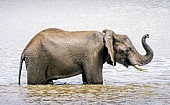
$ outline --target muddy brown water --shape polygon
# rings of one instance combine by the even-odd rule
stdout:
[[[153,105],[151,104],[161,105],[162,103],[167,104],[169,103],[169,94],[165,93],[170,91],[167,91],[168,87],[169,89],[170,84],[166,86],[160,85],[136,85],[132,84],[130,85],[119,86],[113,85],[56,85],[38,85],[30,86],[32,85],[26,86],[0,86],[1,90],[0,89],[1,96],[0,94],[1,104],[18,105],[36,104],[43,105],[55,105],[60,104],[71,105],[69,104],[82,105],[91,104],[91,105],[95,104],[100,105],[111,104],[109,105],[117,104],[121,104],[125,105],[130,104],[145,104]]]
[[[154,0],[150,1],[146,0],[138,1],[140,0],[133,0],[129,1],[125,0],[98,0],[94,1],[88,0],[84,1],[78,0],[61,0],[53,1],[49,0],[43,1],[19,1],[21,0],[9,1],[0,1],[0,45],[0,105],[56,105],[60,104],[69,105],[114,105],[112,104],[121,105],[166,105],[170,104],[170,44],[169,28],[170,26],[170,0]],[[56,80],[53,85],[26,85],[26,72],[25,65],[23,65],[21,84],[20,87],[17,83],[18,79],[19,59],[23,49],[33,36],[40,31],[46,28],[49,28],[54,27],[72,31],[77,30],[96,30],[101,31],[106,28],[111,29],[117,33],[126,34],[128,35],[134,45],[140,53],[145,54],[140,41],[142,36],[147,33],[151,35],[147,41],[154,51],[154,60],[143,68],[147,68],[147,72],[141,72],[136,70],[132,67],[127,68],[119,64],[113,67],[104,63],[103,71],[104,85],[83,85],[81,75],[69,78]]]

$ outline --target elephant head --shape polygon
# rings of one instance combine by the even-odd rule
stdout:
[[[104,40],[105,42],[105,46],[106,46],[108,50],[108,54],[110,55],[110,58],[112,62],[117,62],[121,64],[122,64],[127,67],[129,66],[133,66],[137,69],[141,71],[145,70],[139,67],[140,66],[147,64],[152,61],[153,55],[153,51],[146,42],[146,38],[149,38],[149,35],[147,34],[142,37],[142,44],[146,52],[146,55],[141,55],[136,49],[133,45],[131,41],[130,40],[127,35],[123,35],[115,34],[113,31],[109,30],[105,29],[107,30],[103,30],[103,31],[105,34]]]

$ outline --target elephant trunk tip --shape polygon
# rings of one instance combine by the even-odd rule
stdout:
[[[105,33],[109,30],[107,29],[105,29],[101,32]]]

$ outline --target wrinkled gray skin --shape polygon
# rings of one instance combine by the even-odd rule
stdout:
[[[91,31],[78,31],[72,32],[66,31],[59,29],[52,28],[48,29],[42,31],[33,37],[32,39],[25,48],[21,56],[19,75],[19,83],[20,85],[21,70],[23,61],[25,61],[27,72],[27,84],[46,84],[54,80],[58,79],[71,77],[80,74],[82,74],[83,83],[92,84],[102,84],[103,82],[102,72],[103,64],[106,62],[112,65],[116,65],[116,62],[120,63],[127,67],[135,65],[143,65],[148,63],[152,60],[153,56],[153,52],[151,48],[147,44],[145,39],[149,36],[145,34],[142,39],[142,43],[146,51],[146,55],[140,55],[135,48],[129,39],[126,35],[119,35],[110,30],[104,30],[103,32]]]

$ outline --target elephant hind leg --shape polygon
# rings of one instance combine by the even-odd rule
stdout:
[[[46,84],[47,83],[47,79],[46,74],[48,68],[47,64],[41,62],[40,64],[40,62],[36,62],[32,61],[30,66],[28,63],[27,65],[27,80],[28,84]]]
[[[46,84],[47,82],[46,78],[44,74],[44,72],[40,72],[42,73],[38,72],[39,70],[40,69],[36,70],[38,69],[34,70],[27,71],[27,83],[30,84],[34,85],[37,84]]]

